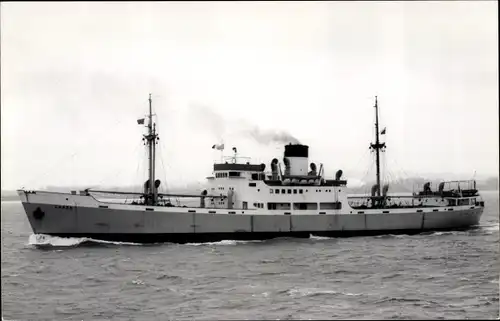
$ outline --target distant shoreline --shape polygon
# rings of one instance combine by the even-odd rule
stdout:
[[[16,193],[15,195],[2,195],[1,197],[1,201],[3,202],[16,201],[20,201],[19,197]],[[481,195],[481,193],[488,193],[497,192],[497,194],[499,190],[497,189],[493,190],[489,189],[490,190],[485,190],[479,191]],[[360,193],[348,193],[348,195],[355,195]],[[403,193],[408,193],[406,192],[393,192],[394,194],[398,193],[402,194]],[[2,193],[6,192],[10,194],[11,191],[3,191]],[[188,193],[187,193],[185,194],[190,194]]]

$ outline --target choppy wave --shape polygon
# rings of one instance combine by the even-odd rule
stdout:
[[[333,237],[329,237],[317,236],[310,234],[310,235],[309,239],[316,240],[327,240],[336,239]]]
[[[97,244],[120,245],[131,245],[138,246],[143,245],[138,243],[124,242],[118,242],[99,240],[85,237],[81,238],[74,238],[72,237],[68,238],[53,236],[42,234],[32,234],[29,238],[28,244],[33,246],[40,247],[73,247],[80,246],[86,244]]]
[[[389,302],[410,302],[416,304],[414,305],[433,304],[437,304],[439,303],[433,301],[420,299],[418,298],[411,298],[397,297],[385,296],[373,303],[378,304]]]
[[[109,241],[101,240],[85,237],[80,238],[70,237],[66,238],[62,237],[52,236],[44,234],[32,234],[29,238],[28,245],[42,248],[45,247],[75,247],[87,245],[111,245],[142,246],[150,245],[149,244],[126,242]],[[216,242],[187,243],[181,245],[196,246],[223,246],[243,244],[254,243],[260,243],[265,241],[259,240],[250,240],[246,241],[242,240],[224,240]],[[169,243],[157,243],[160,244],[171,244]]]
[[[360,294],[347,292],[343,292],[332,290],[317,289],[303,288],[294,288],[281,292],[294,297],[311,297],[325,295],[336,295],[355,296],[359,296],[363,294]]]
[[[458,231],[436,231],[438,232],[434,232],[429,235],[434,236],[451,235],[456,235],[461,233],[465,233],[464,232]]]
[[[144,244],[140,243],[109,241],[101,240],[85,237],[80,238],[68,237],[70,238],[59,237],[42,234],[32,234],[29,238],[28,245],[39,247],[74,247],[93,244],[97,245],[101,244],[106,245],[118,245],[143,246]],[[240,244],[257,243],[266,242],[262,240],[223,240],[216,242],[186,243],[182,245],[197,246],[232,246]],[[434,232],[429,232],[428,235],[433,236],[456,235],[460,233],[464,233],[464,231],[438,231]],[[481,231],[492,233],[499,231],[499,224],[497,223],[493,225],[480,226]],[[404,234],[387,234],[375,236],[375,238],[402,238],[411,237],[410,235]],[[311,233],[309,239],[314,240],[332,240],[336,238],[330,237],[316,236]]]
[[[252,243],[261,243],[265,241],[259,240],[246,240],[248,241],[242,240],[221,240],[223,241],[213,242],[193,243],[186,243],[183,245],[198,246],[207,246],[231,245],[245,244]]]
[[[135,279],[137,280],[133,280],[132,283],[132,284],[137,285],[145,285],[145,282],[139,279]]]
[[[489,225],[484,225],[479,228],[482,230],[488,232],[499,232],[500,228],[499,223],[495,223],[497,224]]]
[[[410,236],[411,235],[403,234],[383,234],[385,235],[380,235],[374,237],[376,238],[405,238]]]
[[[486,226],[482,226],[476,229],[473,229],[461,231],[440,231],[430,232],[422,235],[437,236],[459,235],[468,235],[472,233],[481,233],[486,232],[483,234],[491,234],[496,231],[497,232],[499,231],[499,227],[497,223],[496,225]]]

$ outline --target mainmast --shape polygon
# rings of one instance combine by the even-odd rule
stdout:
[[[375,128],[375,144],[370,144],[370,148],[375,150],[376,154],[376,172],[377,196],[380,197],[381,186],[380,185],[380,150],[383,150],[385,147],[385,143],[380,143],[379,136],[378,110],[378,107],[377,96],[375,96],[375,111],[376,115]]]
[[[157,137],[155,125],[152,118],[152,103],[151,94],[149,94],[149,113],[148,134],[143,136],[147,141],[148,147],[149,173],[149,177],[148,181],[149,185],[149,191],[148,195],[147,200],[148,205],[155,205],[157,202],[157,194],[155,190],[155,148]]]

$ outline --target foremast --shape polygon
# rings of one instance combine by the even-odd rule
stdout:
[[[375,106],[374,104],[376,117],[375,120],[375,143],[371,143],[370,145],[370,149],[374,150],[376,154],[376,188],[377,196],[379,197],[381,196],[380,173],[380,151],[385,149],[386,146],[385,143],[381,143],[379,137],[379,130],[378,109],[378,105],[377,96],[375,96]]]
[[[147,183],[147,191],[145,196],[145,200],[146,204],[151,205],[156,205],[158,197],[157,189],[158,185],[155,180],[155,163],[156,143],[159,138],[156,132],[156,125],[153,121],[152,107],[152,103],[151,92],[149,95],[149,112],[148,119],[149,117],[148,128],[148,134],[144,136],[143,140],[145,140],[148,147],[148,169],[149,177]]]

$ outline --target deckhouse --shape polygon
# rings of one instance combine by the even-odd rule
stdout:
[[[342,201],[346,200],[345,187],[348,181],[340,179],[343,171],[337,171],[335,179],[331,180],[324,179],[323,164],[318,171],[315,163],[309,163],[308,153],[309,149],[308,145],[290,144],[285,146],[283,159],[284,171],[276,158],[270,162],[271,171],[265,171],[267,165],[263,164],[239,163],[236,154],[224,163],[215,163],[213,167],[213,175],[208,178],[208,189],[203,193],[213,195],[227,195],[227,198],[211,198],[207,206],[216,208],[261,209],[286,211],[283,214],[289,214],[293,211],[298,211],[306,215],[308,211],[316,214],[321,210],[342,210]]]

